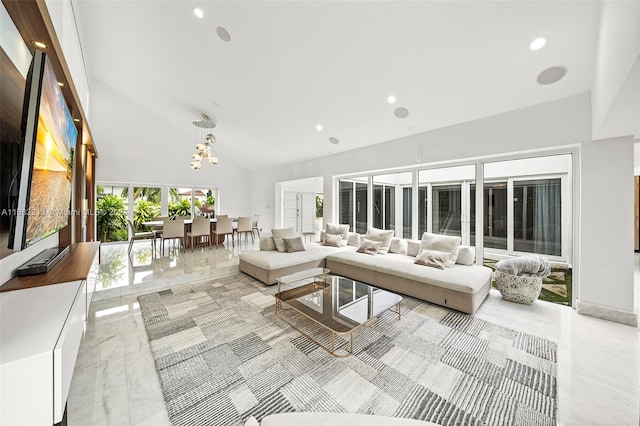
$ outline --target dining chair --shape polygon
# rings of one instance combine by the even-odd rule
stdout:
[[[233,230],[233,222],[232,218],[224,217],[219,217],[218,215],[216,222],[216,226],[214,231],[216,246],[217,247],[218,236],[223,235],[226,241],[226,235],[231,235],[232,244],[235,246],[233,235],[234,231]]]
[[[211,239],[210,222],[209,218],[203,217],[197,217],[193,222],[191,227],[191,231],[187,232],[187,237],[190,238],[190,243],[193,253],[195,243],[194,239],[201,240],[204,236],[206,239],[206,245],[210,245]]]
[[[253,216],[252,229],[252,236],[253,238],[253,233],[254,231],[258,233],[257,234],[258,238],[260,238],[260,233],[258,225],[259,216],[260,215],[256,214]]]
[[[184,220],[177,220],[179,219],[172,220],[164,220],[161,241],[162,246],[161,255],[164,256],[165,240],[172,240],[179,239],[182,247],[184,244]]]
[[[128,253],[130,253],[132,248],[133,242],[136,240],[142,240],[147,239],[151,240],[152,249],[155,253],[155,234],[153,231],[143,232],[136,232],[133,222],[127,218],[127,222],[129,233],[131,236],[129,240]]]
[[[154,225],[152,226],[152,230],[155,234],[155,238],[161,238],[162,234],[163,227],[163,223],[159,225]],[[167,220],[170,218],[167,216],[160,216],[152,219],[152,221],[157,221],[164,222],[162,221]]]
[[[247,241],[247,234],[251,234],[252,238],[252,242],[255,242],[252,227],[251,221],[252,217],[240,217],[239,216],[236,231],[237,234],[239,245],[241,240],[240,241],[241,234],[245,234],[245,241]]]

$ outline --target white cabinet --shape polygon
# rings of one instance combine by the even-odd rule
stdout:
[[[61,421],[80,342],[82,337],[86,301],[85,297],[86,281],[81,281],[0,293],[0,425],[51,425]]]
[[[79,243],[71,246],[69,252],[49,273],[28,277],[16,277],[1,285],[0,292],[0,425],[21,426],[53,425],[62,421],[78,352],[84,331],[90,300],[95,287],[99,256],[99,243]]]

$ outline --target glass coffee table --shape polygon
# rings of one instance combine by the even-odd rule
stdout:
[[[330,274],[330,270],[323,268],[315,268],[282,277],[277,280],[275,315],[334,356],[345,357],[353,354],[353,333],[362,325],[377,317],[387,310],[393,311],[401,318],[401,296],[351,279]],[[330,333],[330,344],[324,344],[310,334],[302,330],[299,317],[294,314],[300,314]],[[336,337],[348,338],[349,349],[344,353],[336,353]],[[293,311],[293,315],[283,314],[283,311]]]

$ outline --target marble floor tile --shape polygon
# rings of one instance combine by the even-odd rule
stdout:
[[[106,425],[162,426],[170,424],[137,300],[138,295],[187,283],[231,274],[238,270],[238,256],[241,251],[258,249],[258,244],[204,249],[189,251],[167,250],[164,257],[154,256],[147,245],[136,242],[130,258],[126,252],[126,244],[103,244],[99,287],[94,296],[85,335],[80,348],[68,399],[68,422],[69,426]],[[504,301],[497,291],[492,291],[474,316],[500,325],[555,341],[558,345],[557,379],[558,387],[558,425],[572,425],[637,426],[640,422],[640,329],[577,314],[571,307],[542,302],[526,305]],[[640,313],[640,255],[635,254],[635,310]],[[266,301],[258,294],[246,296],[260,308]],[[426,370],[420,374],[445,374]]]

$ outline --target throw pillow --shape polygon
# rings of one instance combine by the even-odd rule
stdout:
[[[393,237],[391,241],[389,249],[389,253],[407,254],[408,245],[407,240]]]
[[[286,252],[291,253],[295,252],[304,251],[306,250],[303,243],[302,238],[299,236],[292,238],[283,238],[284,244],[285,244]]]
[[[341,235],[326,234],[324,240],[323,245],[328,246],[342,247],[342,242],[343,241]]]
[[[276,246],[275,243],[273,236],[261,236],[260,239],[259,246],[261,251],[269,251],[276,250]]]
[[[450,258],[450,254],[445,252],[438,251],[432,250],[424,250],[419,253],[414,262],[415,264],[427,266],[436,268],[444,270],[447,266],[447,262],[448,262]]]
[[[357,247],[359,247],[360,243],[360,235],[354,232],[349,232],[348,234],[348,238],[347,245]]]
[[[421,241],[419,240],[408,240],[407,255],[413,257],[417,256],[420,250]]]
[[[473,265],[475,262],[475,247],[467,246],[462,246],[462,244],[459,248],[458,256],[456,260],[456,264],[467,265]]]
[[[394,234],[394,230],[383,230],[375,228],[368,228],[367,232],[364,237],[364,238],[369,240],[382,242],[378,251],[379,254],[386,254],[389,250],[390,245]]]
[[[346,224],[347,225],[335,224],[327,223],[325,227],[325,235],[330,234],[337,235],[341,235],[342,240],[347,240],[348,238],[348,234],[350,225]]]
[[[383,242],[370,240],[364,238],[356,252],[363,253],[371,255],[376,255],[379,251]]]
[[[272,233],[274,240],[276,248],[279,252],[286,252],[286,248],[284,243],[283,238],[292,238],[298,236],[298,234],[294,228],[282,228],[278,229],[272,229]]]
[[[449,253],[449,259],[447,263],[447,267],[452,267],[455,263],[458,255],[459,247],[461,243],[461,238],[458,236],[451,236],[436,234],[425,232],[422,237],[420,248],[420,250],[434,250]]]

